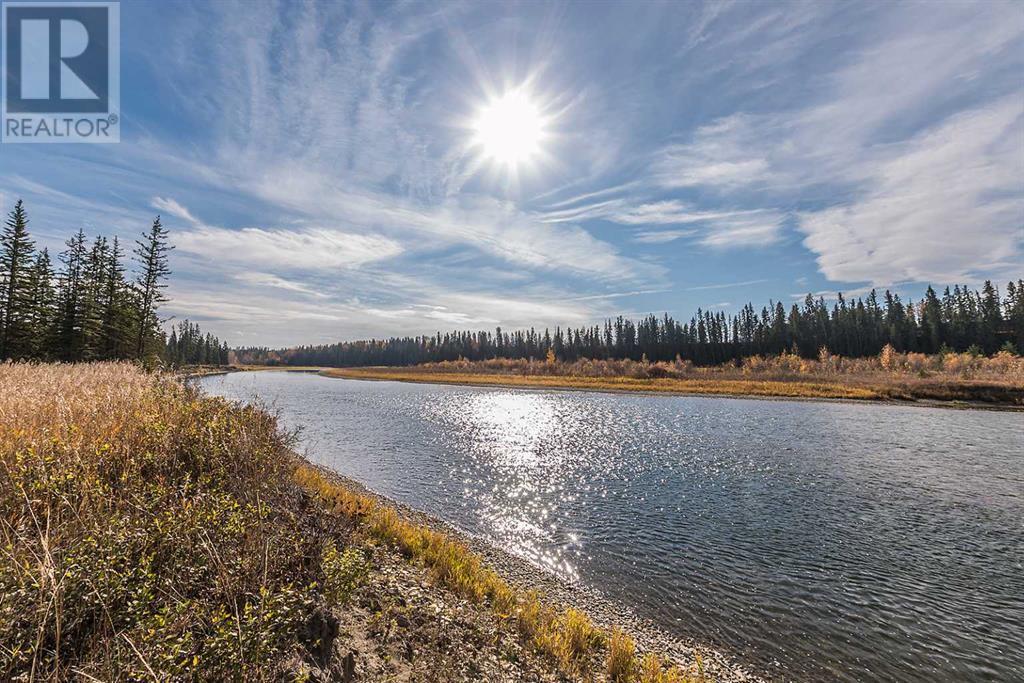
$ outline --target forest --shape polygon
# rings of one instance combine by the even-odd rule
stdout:
[[[236,350],[236,361],[243,364],[328,366],[332,367],[405,366],[442,361],[545,358],[550,355],[560,361],[645,359],[653,362],[680,359],[704,366],[738,361],[743,358],[791,353],[807,358],[817,358],[822,349],[846,357],[876,356],[887,344],[899,352],[937,353],[951,351],[988,355],[1003,350],[1015,353],[1024,347],[1024,279],[1007,283],[1004,298],[989,280],[978,291],[965,286],[946,287],[940,297],[930,285],[922,301],[904,301],[887,290],[881,300],[873,289],[866,297],[849,300],[840,294],[831,306],[809,294],[801,305],[794,303],[787,311],[782,302],[773,302],[758,311],[749,303],[736,315],[700,310],[687,322],[651,315],[636,321],[620,317],[587,327],[513,331],[456,331],[425,336],[367,340],[283,349],[249,348]]]
[[[118,238],[97,237],[90,243],[81,229],[67,241],[55,267],[47,249],[37,250],[28,229],[29,217],[21,199],[7,217],[0,238],[0,360],[24,360],[73,362],[111,360],[134,360],[150,364],[158,362],[176,366],[201,363],[222,364],[228,361],[228,347],[210,334],[204,335],[196,325],[184,320],[166,337],[158,310],[166,299],[164,292],[170,272],[168,234],[157,216],[149,230],[136,241],[132,253],[135,266],[134,278],[128,274],[124,263],[126,254]]]

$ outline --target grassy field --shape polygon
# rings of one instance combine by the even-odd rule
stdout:
[[[0,530],[0,677],[4,680],[334,680],[601,680],[667,683],[705,678],[699,660],[675,667],[652,653],[641,658],[628,634],[600,629],[581,611],[551,607],[538,594],[514,588],[459,541],[408,519],[395,509],[352,488],[294,455],[273,417],[262,409],[207,396],[171,377],[146,374],[130,364],[0,365]]]
[[[329,368],[321,373],[331,377],[456,384],[611,391],[634,391],[679,394],[897,401],[964,402],[1014,408],[1024,407],[1024,359],[1004,353],[990,359],[954,353],[944,357],[915,354],[884,354],[879,358],[849,359],[827,356],[812,361],[791,356],[746,359],[742,364],[699,368],[685,362],[661,363],[581,360],[573,363],[522,360],[460,361],[401,367]]]

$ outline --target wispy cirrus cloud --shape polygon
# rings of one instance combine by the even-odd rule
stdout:
[[[235,264],[251,267],[307,270],[312,271],[355,267],[390,258],[402,253],[402,246],[396,241],[377,236],[352,233],[322,228],[306,228],[295,230],[254,228],[231,229],[202,225],[175,235],[174,242],[177,249],[203,258],[215,257],[218,262]]]
[[[1009,278],[1024,265],[1024,188],[1021,181],[1024,171],[1024,102],[1017,98],[1010,98],[982,108],[952,116],[941,125],[912,138],[860,170],[870,178],[860,196],[848,204],[802,214],[800,224],[806,246],[818,255],[817,261],[822,272],[833,281],[887,283],[895,280],[948,282],[975,280],[981,273],[1006,273]]]
[[[190,212],[187,208],[172,198],[166,198],[157,196],[152,198],[150,203],[152,207],[164,213],[169,214],[182,219],[193,224],[200,222]]]
[[[291,292],[296,292],[319,298],[326,298],[327,295],[299,282],[292,281],[269,273],[251,272],[247,271],[234,275],[235,279],[258,287],[279,289]]]
[[[666,187],[698,187],[730,201],[753,196],[764,205],[809,202],[825,206],[799,212],[797,226],[824,276],[833,281],[882,283],[974,280],[983,275],[1010,275],[1024,263],[1024,129],[1022,123],[1024,94],[1007,69],[1024,67],[1024,14],[995,3],[991,12],[976,12],[967,5],[929,14],[914,6],[900,6],[871,47],[852,54],[849,62],[831,74],[818,101],[778,113],[731,114],[699,127],[688,142],[663,147],[654,165],[656,180]],[[779,226],[743,220],[704,240],[710,245],[763,240],[771,244]],[[1016,94],[1001,97],[981,88],[986,73],[1003,82]],[[975,94],[971,104],[959,103],[949,95],[952,89]]]
[[[779,239],[784,218],[781,212],[762,209],[733,210],[729,209],[701,210],[691,204],[677,200],[638,202],[617,198],[543,213],[545,221],[557,223],[570,220],[599,219],[632,227],[644,227],[634,233],[633,241],[645,244],[662,244],[685,238],[704,246],[721,249],[769,245]],[[693,226],[685,228],[662,226],[683,226]]]

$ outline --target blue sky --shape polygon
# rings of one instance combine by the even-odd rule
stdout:
[[[209,2],[122,2],[122,143],[111,145],[0,145],[0,199],[5,212],[19,196],[27,202],[37,243],[55,250],[72,231],[134,236],[160,212],[176,246],[167,315],[190,317],[234,345],[287,345],[461,328],[580,325],[611,315],[669,311],[687,318],[699,306],[734,311],[746,303],[888,287],[918,299],[926,284],[1016,279],[1024,272],[1024,7],[1008,2],[854,3],[313,3]],[[519,87],[546,119],[541,153],[513,169],[480,157],[471,124],[489,101]]]

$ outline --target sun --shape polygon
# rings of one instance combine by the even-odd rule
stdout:
[[[542,145],[547,135],[546,127],[547,121],[540,108],[525,89],[517,88],[496,97],[481,107],[473,124],[473,144],[479,148],[483,156],[512,170],[536,158],[542,151]]]

